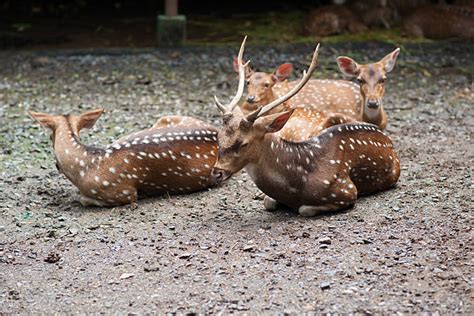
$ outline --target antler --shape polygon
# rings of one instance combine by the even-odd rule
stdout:
[[[307,71],[303,71],[303,76],[299,83],[294,87],[289,92],[268,104],[256,110],[248,115],[246,119],[249,121],[254,121],[258,118],[266,114],[279,105],[292,97],[302,89],[304,85],[308,82],[311,76],[316,68],[317,64],[317,60],[319,52],[319,48],[320,44],[318,43],[313,54],[312,60],[310,65]]]
[[[214,101],[216,105],[223,114],[231,113],[238,104],[242,96],[244,91],[245,75],[245,69],[250,61],[244,64],[243,61],[243,55],[245,47],[245,44],[247,37],[246,35],[243,40],[239,51],[238,58],[239,80],[238,89],[236,94],[229,104],[226,106],[223,105],[215,95],[214,97]]]

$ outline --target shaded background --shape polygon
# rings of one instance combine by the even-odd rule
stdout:
[[[134,1],[130,0],[102,1],[83,0],[67,1],[58,1],[34,0],[20,1],[6,0],[0,6],[0,49],[18,49],[86,48],[95,47],[149,47],[155,45],[156,16],[164,13],[164,1]],[[333,3],[325,0],[261,1],[238,1],[180,0],[179,5],[179,13],[187,16],[187,45],[205,45],[238,42],[244,32],[249,35],[253,42],[267,43],[298,42],[313,42],[315,37],[305,34],[303,27],[304,15],[312,8]],[[405,41],[398,26],[390,29],[376,28],[351,40],[376,40],[398,42]],[[347,35],[329,36],[328,41],[347,41]]]

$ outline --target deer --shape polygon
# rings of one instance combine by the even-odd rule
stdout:
[[[383,107],[383,99],[385,92],[385,83],[387,78],[387,74],[393,70],[401,49],[397,48],[375,63],[359,64],[351,58],[346,56],[341,56],[337,57],[337,63],[340,70],[343,74],[351,78],[356,78],[358,83],[361,97],[361,103],[353,105],[352,111],[349,115],[358,121],[362,121],[374,124],[384,131],[388,122],[388,117]]]
[[[324,129],[334,125],[354,121],[353,117],[340,113],[331,113],[324,109],[317,109],[313,108],[318,104],[324,104],[330,108],[332,106],[349,107],[352,103],[356,102],[359,97],[356,86],[351,83],[347,83],[340,80],[311,80],[308,84],[309,88],[304,89],[293,98],[294,102],[285,102],[270,112],[279,112],[285,109],[296,108],[290,120],[279,133],[282,138],[295,141],[304,140],[317,135]],[[247,96],[244,102],[239,106],[244,113],[249,113],[259,108],[261,104],[265,104],[274,100],[281,94],[288,89],[288,84],[287,80],[293,69],[292,63],[285,63],[277,67],[273,73],[257,72],[252,70],[247,61],[245,69],[245,74],[247,90]],[[234,69],[238,74],[238,66],[237,59],[235,56],[234,61]],[[341,90],[342,97],[330,92]],[[342,109],[342,112],[349,112],[353,110]]]
[[[29,115],[42,126],[52,131],[51,138],[57,167],[80,191],[79,202],[84,206],[116,206],[126,204],[136,204],[138,198],[168,193],[188,193],[205,189],[213,185],[211,170],[217,159],[217,130],[209,124],[193,118],[173,116],[161,118],[152,128],[142,130],[121,138],[105,148],[98,148],[82,144],[79,136],[81,129],[92,128],[105,109],[96,109],[77,115],[53,115],[30,111]]]
[[[460,5],[434,5],[422,7],[415,10],[403,19],[403,29],[408,35],[421,38],[425,37],[435,39],[457,38],[470,39],[474,39],[474,6],[471,1],[470,5],[458,6]]]
[[[258,188],[265,193],[264,206],[266,210],[275,210],[280,204],[295,209],[302,216],[313,216],[327,212],[339,211],[351,207],[359,196],[371,194],[392,188],[396,183],[400,175],[400,162],[390,139],[379,128],[372,124],[360,122],[332,126],[317,136],[301,142],[286,141],[275,134],[284,127],[295,110],[291,109],[278,113],[268,114],[275,108],[295,95],[308,81],[316,67],[319,45],[315,49],[310,66],[296,86],[280,97],[248,114],[244,114],[238,105],[243,93],[245,78],[245,65],[242,61],[246,38],[244,38],[238,54],[239,80],[237,92],[228,105],[224,105],[214,96],[215,103],[222,115],[223,125],[218,134],[219,153],[217,162],[212,170],[212,176],[216,185],[221,184],[235,173],[244,168]]]

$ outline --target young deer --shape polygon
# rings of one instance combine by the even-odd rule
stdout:
[[[360,97],[355,84],[349,83],[339,80],[310,80],[306,86],[291,101],[293,102],[285,101],[269,113],[275,113],[294,108],[295,110],[290,120],[278,134],[282,139],[293,141],[301,141],[317,135],[324,129],[333,125],[355,121],[351,117],[340,113],[331,113],[325,110],[315,110],[316,104],[323,104],[330,109],[333,107],[349,107],[353,103],[358,102]],[[247,86],[247,94],[246,101],[240,107],[244,114],[248,114],[273,101],[282,94],[289,89],[289,85],[286,81],[293,69],[292,63],[284,63],[278,67],[273,73],[255,72],[247,65],[245,69],[245,74]],[[237,58],[234,58],[234,69],[238,73],[238,67]],[[341,96],[331,92],[336,90],[341,92]],[[353,110],[344,110],[343,108],[342,112],[350,112]]]
[[[379,61],[374,63],[364,64],[359,64],[349,57],[341,56],[337,58],[338,65],[342,73],[352,78],[356,78],[360,88],[360,93],[362,97],[362,104],[358,104],[354,106],[353,110],[356,114],[354,118],[359,121],[363,121],[377,125],[382,130],[386,128],[387,122],[387,115],[383,108],[382,100],[385,92],[385,83],[387,74],[393,70],[400,51],[398,47]]]
[[[185,193],[205,189],[213,184],[209,173],[217,158],[217,132],[213,127],[193,118],[171,116],[160,119],[154,127],[123,137],[105,149],[96,148],[82,144],[79,139],[79,132],[85,128],[91,128],[103,112],[103,108],[77,115],[66,115],[52,116],[44,113],[30,112],[28,113],[43,126],[49,128],[53,131],[51,136],[58,169],[79,189],[81,194],[80,201],[83,205],[109,206],[135,203],[139,197],[160,194],[167,192],[176,193]]]
[[[284,95],[252,113],[245,115],[237,106],[244,89],[245,66],[239,61],[239,86],[236,94],[228,106],[224,106],[216,99],[216,105],[222,112],[224,125],[218,136],[219,142],[219,158],[211,173],[217,185],[244,167],[257,186],[267,195],[264,199],[265,209],[275,209],[278,203],[297,209],[302,216],[313,216],[321,212],[344,209],[354,204],[358,195],[370,194],[393,187],[399,178],[400,170],[399,161],[390,139],[375,126],[364,123],[356,123],[333,126],[318,136],[303,142],[286,141],[274,134],[282,129],[293,113],[294,109],[280,113],[267,115],[270,111],[296,94],[309,79],[316,66],[317,48],[308,71],[297,85]],[[245,43],[244,38],[238,57],[241,62]]]

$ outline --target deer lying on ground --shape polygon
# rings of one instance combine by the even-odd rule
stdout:
[[[350,77],[357,77],[358,84],[344,80],[323,80],[315,79],[309,80],[308,84],[290,100],[283,103],[272,112],[280,112],[284,109],[296,108],[291,120],[282,131],[285,135],[285,139],[295,141],[318,135],[323,129],[336,124],[347,123],[353,121],[363,121],[377,125],[384,130],[387,124],[387,116],[383,108],[382,101],[384,95],[386,74],[393,70],[400,51],[398,48],[377,62],[359,65],[351,58],[343,56],[337,58],[339,67],[344,74]],[[247,87],[247,96],[241,107],[244,114],[254,111],[264,104],[268,104],[297,84],[297,82],[285,82],[293,70],[292,63],[283,63],[273,73],[255,72],[247,65],[245,69],[245,75]],[[307,127],[306,131],[300,130],[294,135],[287,132],[296,119],[301,122],[307,122],[312,125]],[[238,72],[238,63],[234,58],[234,69]]]
[[[388,73],[392,71],[394,67],[400,51],[399,47],[393,51],[377,62],[366,64],[359,64],[349,57],[341,56],[337,58],[338,65],[342,73],[352,78],[356,78],[360,88],[360,93],[362,97],[362,102],[354,106],[353,111],[357,114],[352,117],[358,121],[362,121],[374,124],[384,131],[388,121],[387,115],[383,107],[383,99],[385,92],[385,83]]]
[[[317,135],[324,129],[330,126],[355,121],[352,118],[341,113],[331,113],[322,109],[313,109],[319,104],[324,104],[328,109],[337,108],[348,108],[352,103],[356,103],[360,97],[355,84],[339,80],[310,80],[307,86],[300,91],[291,101],[284,102],[269,113],[275,113],[294,108],[295,110],[290,120],[278,134],[283,139],[294,141],[301,141]],[[245,72],[247,91],[246,101],[239,106],[245,115],[256,110],[262,105],[267,104],[273,101],[287,90],[289,85],[286,80],[293,70],[293,66],[289,63],[285,63],[281,65],[272,73],[256,72],[246,63]],[[234,70],[238,72],[237,58],[234,58]],[[342,109],[341,112],[348,112],[353,111],[350,109]],[[336,94],[337,90],[341,94]]]
[[[399,160],[390,139],[386,136],[374,125],[363,123],[344,124],[331,127],[318,136],[306,141],[298,142],[286,141],[274,134],[282,129],[293,113],[295,109],[273,114],[267,114],[272,110],[295,95],[306,83],[315,69],[318,50],[316,49],[308,72],[303,74],[302,80],[286,94],[245,116],[237,105],[244,91],[245,69],[242,59],[245,42],[245,38],[239,52],[239,85],[236,95],[226,107],[215,98],[216,104],[222,113],[224,126],[218,134],[219,146],[219,158],[211,173],[217,185],[244,167],[259,189],[267,195],[264,199],[264,207],[269,210],[275,209],[279,203],[295,209],[303,216],[313,216],[321,212],[345,209],[353,205],[359,195],[365,195],[388,189],[394,186],[400,175]]]
[[[167,193],[186,193],[204,189],[212,185],[210,172],[217,159],[217,130],[201,121],[192,118],[172,116],[160,119],[154,127],[123,137],[105,149],[96,148],[82,144],[79,139],[79,132],[85,128],[91,128],[103,112],[103,108],[77,115],[66,115],[52,116],[44,113],[30,112],[28,113],[43,126],[49,128],[53,131],[51,136],[58,169],[81,191],[80,201],[82,205],[110,206],[135,203],[139,197]]]
[[[438,5],[436,6],[428,6],[417,9],[403,20],[403,30],[409,35],[417,37],[424,37],[436,39],[457,38],[474,39],[474,7],[470,6]]]

